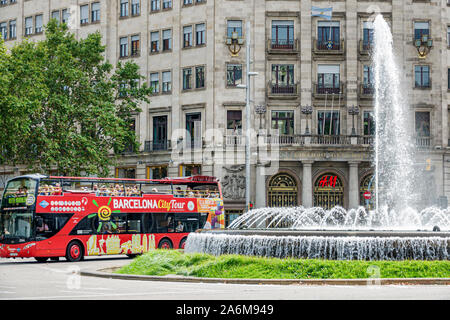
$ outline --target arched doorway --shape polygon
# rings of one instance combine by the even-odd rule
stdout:
[[[360,205],[365,207],[365,208],[369,210],[373,210],[375,201],[374,196],[375,182],[374,175],[372,174],[368,174],[361,180],[360,187]],[[370,199],[366,199],[363,194],[367,192],[368,190],[371,194],[371,198]]]
[[[268,198],[267,202],[269,207],[290,207],[298,205],[298,186],[296,181],[291,175],[284,173],[280,173],[271,178],[268,187]]]
[[[344,187],[342,181],[339,176],[333,173],[326,173],[319,176],[316,180],[314,186],[314,206],[319,207],[326,209],[330,209],[336,206],[344,207]]]

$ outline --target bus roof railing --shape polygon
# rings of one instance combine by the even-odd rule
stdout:
[[[81,182],[93,182],[97,181],[103,183],[118,183],[122,182],[150,184],[189,184],[194,183],[205,184],[217,184],[219,180],[213,176],[209,176],[195,175],[197,176],[183,177],[177,177],[171,178],[169,177],[161,179],[142,179],[120,178],[109,178],[87,177],[77,177],[55,176],[40,176],[40,179],[48,180],[78,181]]]

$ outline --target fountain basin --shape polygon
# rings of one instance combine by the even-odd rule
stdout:
[[[189,235],[185,247],[185,252],[189,253],[200,252],[216,255],[233,254],[268,257],[343,260],[450,260],[450,232],[402,231],[379,230],[373,231],[315,230],[291,230],[287,229],[269,230],[251,229],[253,230],[203,230]]]

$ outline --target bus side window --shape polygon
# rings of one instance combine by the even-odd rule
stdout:
[[[146,233],[155,233],[156,231],[155,223],[155,219],[153,219],[153,213],[148,213],[148,212],[143,214],[143,232]]]
[[[141,229],[142,221],[142,213],[128,213],[127,216],[127,233],[140,233],[144,230]]]
[[[83,218],[73,229],[70,233],[70,235],[88,235],[97,234],[98,222],[98,215],[96,214],[92,214]]]

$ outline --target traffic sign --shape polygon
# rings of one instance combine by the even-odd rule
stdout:
[[[372,196],[371,192],[367,191],[365,192],[364,192],[363,196],[366,200],[370,200]]]

